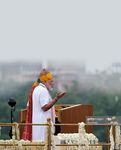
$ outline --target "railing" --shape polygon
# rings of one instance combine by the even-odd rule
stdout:
[[[11,126],[12,128],[12,136],[13,134],[11,142],[12,143],[8,142],[3,142],[1,143],[0,141],[0,146],[3,146],[7,148],[7,146],[12,146],[13,149],[17,150],[17,146],[21,144],[24,147],[30,146],[30,147],[34,146],[38,147],[36,148],[40,150],[47,149],[45,150],[50,150],[54,147],[70,147],[75,146],[77,147],[82,146],[86,146],[83,144],[53,144],[52,141],[52,125],[50,119],[48,119],[46,124],[32,124],[18,123],[20,124],[14,123],[0,123],[1,128],[2,127]],[[39,125],[42,126],[47,126],[47,128],[46,141],[44,143],[38,142],[24,142],[26,141],[22,142],[20,139],[20,142],[18,138],[17,140],[16,133],[16,129],[15,129],[17,125],[20,126],[30,125],[39,126]],[[120,148],[121,143],[117,143],[116,138],[117,135],[116,131],[116,127],[117,125],[112,123],[113,124],[96,124],[93,126],[104,126],[108,127],[108,131],[111,126],[113,127],[114,134],[113,132],[114,140],[114,150],[119,150]],[[97,144],[89,144],[89,146],[101,146],[103,147],[104,146],[108,148],[106,149],[110,149],[111,145],[111,142],[100,142]],[[78,126],[78,124],[56,124],[53,126]],[[94,124],[85,124],[85,126],[91,126]],[[121,124],[117,124],[119,125],[117,126],[121,126]],[[18,140],[18,142],[16,141]],[[54,149],[56,150],[56,148]],[[23,148],[22,150],[24,150]]]
[[[101,146],[103,150],[104,145],[106,148],[106,150],[108,150],[110,148],[111,144],[110,142],[100,142],[97,144],[90,144],[87,146],[91,147],[89,146],[93,147],[92,146],[96,147],[97,146]],[[55,146],[59,147],[58,146],[62,147],[67,146],[65,147],[69,147],[72,146],[70,147],[76,146],[77,147],[81,146],[85,146],[85,144],[57,144]],[[55,126],[78,126],[78,124],[55,124]],[[98,124],[94,126],[107,126],[109,128],[110,125],[111,127],[111,124],[102,124],[98,125]],[[85,124],[85,126],[93,126],[93,124]],[[96,149],[95,148],[95,150],[96,150]]]
[[[51,125],[50,121],[52,120],[48,119],[47,118],[47,123],[45,124],[33,124],[29,123],[31,124],[27,123],[29,124],[23,123],[0,123],[0,126],[3,127],[12,127],[12,139],[10,140],[0,140],[0,150],[8,149],[11,150],[28,150],[27,147],[34,147],[34,150],[36,149],[36,150],[40,149],[38,150],[51,150]],[[35,142],[20,140],[16,135],[16,127],[19,126],[17,127],[21,126],[25,126],[26,125],[42,126],[47,126],[46,139],[46,141],[44,142]]]

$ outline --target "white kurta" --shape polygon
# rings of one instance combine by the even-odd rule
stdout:
[[[32,99],[33,104],[32,117],[32,123],[36,124],[47,123],[47,118],[51,118],[52,121],[53,119],[53,109],[49,109],[48,111],[44,112],[41,108],[46,104],[48,104],[51,99],[52,99],[49,93],[49,92],[45,86],[41,83],[40,82],[39,86],[36,87],[33,92]],[[38,140],[45,141],[46,139],[46,126],[33,126],[32,129],[32,140]]]

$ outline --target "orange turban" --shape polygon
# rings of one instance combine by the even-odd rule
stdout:
[[[39,78],[41,82],[45,82],[49,80],[52,80],[53,78],[53,74],[45,69],[43,69],[40,74],[39,77]]]

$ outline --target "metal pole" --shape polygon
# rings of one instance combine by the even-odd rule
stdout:
[[[11,108],[11,123],[13,123],[13,112],[14,108]],[[11,126],[9,133],[10,138],[12,139],[13,134],[12,133],[12,128]]]

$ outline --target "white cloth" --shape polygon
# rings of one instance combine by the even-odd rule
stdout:
[[[51,118],[52,122],[54,117],[55,118],[54,114],[56,114],[52,111],[55,109],[52,108],[47,111],[44,112],[41,108],[45,105],[49,103],[50,99],[51,101],[52,99],[49,93],[49,92],[46,87],[46,86],[41,83],[34,89],[32,97],[33,106],[32,115],[32,123],[36,124],[47,123],[47,118]],[[46,126],[34,126],[33,124],[32,129],[32,140],[38,140],[45,141],[46,139]]]

